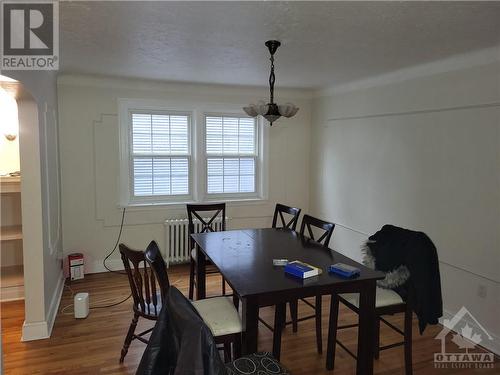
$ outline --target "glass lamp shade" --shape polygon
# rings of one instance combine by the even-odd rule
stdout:
[[[289,118],[294,116],[297,112],[300,109],[291,103],[285,103],[284,105],[280,105],[278,106],[279,112],[282,116]]]
[[[293,117],[296,113],[300,109],[291,103],[287,103],[283,105],[278,105],[274,103],[267,103],[260,101],[256,104],[251,104],[248,106],[243,108],[246,114],[252,117],[261,116],[268,120],[271,124],[282,116],[288,118]]]
[[[255,117],[259,115],[259,114],[257,111],[256,105],[254,104],[250,104],[249,106],[245,107],[243,107],[244,112],[249,116],[251,117]]]

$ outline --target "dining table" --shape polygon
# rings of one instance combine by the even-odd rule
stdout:
[[[244,229],[190,234],[196,245],[196,271],[197,299],[206,298],[206,277],[205,268],[207,259],[215,265],[240,301],[243,327],[242,350],[243,354],[250,354],[258,351],[258,330],[259,308],[267,306],[276,306],[277,312],[275,322],[273,344],[273,354],[279,357],[281,346],[281,332],[283,327],[286,302],[318,295],[331,295],[346,293],[359,293],[359,322],[356,373],[360,375],[373,375],[373,363],[374,353],[376,281],[385,277],[384,273],[371,269],[336,251],[326,247],[292,230],[286,229],[264,228],[266,229]],[[298,260],[317,267],[322,271],[319,275],[303,279],[284,273],[284,266],[273,266],[273,259]],[[329,266],[336,263],[343,263],[360,269],[358,277],[347,278],[328,272]]]

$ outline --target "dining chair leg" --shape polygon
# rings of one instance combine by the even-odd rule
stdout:
[[[226,286],[225,279],[226,278],[222,277],[222,295],[225,295],[226,293]]]
[[[189,299],[192,300],[193,300],[194,294],[194,290],[195,270],[195,263],[193,259],[191,257],[190,262],[190,267],[189,286]]]
[[[131,342],[134,336],[134,334],[137,324],[139,316],[137,316],[139,315],[134,313],[134,316],[129,327],[121,352],[120,361],[118,362],[123,363],[125,357],[128,351]]]
[[[237,311],[239,311],[239,298],[233,290],[233,303]]]
[[[375,359],[379,359],[380,349],[380,320],[377,315],[375,322],[375,329],[374,336],[375,334],[374,351],[374,357]]]
[[[234,356],[233,360],[235,360],[241,357],[241,353],[242,335],[238,333],[233,341]]]
[[[320,354],[322,354],[322,297],[321,295],[317,295],[315,301],[315,313],[316,329],[317,351]]]
[[[405,312],[404,333],[404,342],[405,364],[405,375],[413,375],[412,368],[412,322],[413,314],[411,308],[408,307]]]
[[[289,302],[290,313],[292,322],[292,330],[293,332],[297,332],[298,328],[298,320],[297,322],[298,316],[298,299],[295,299]]]
[[[224,362],[227,363],[231,361],[231,347],[230,343],[226,341],[223,345],[224,349]]]
[[[280,357],[281,347],[281,338],[283,329],[285,324],[286,316],[286,303],[279,303],[275,309],[275,318],[273,336],[273,356],[279,361]]]
[[[331,296],[330,309],[329,323],[328,334],[327,348],[326,365],[327,370],[334,370],[335,360],[336,339],[337,335],[338,313],[339,307],[339,298],[337,294],[333,293]]]

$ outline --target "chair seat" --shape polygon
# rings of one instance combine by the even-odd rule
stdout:
[[[212,332],[215,337],[242,332],[242,324],[241,319],[230,297],[216,297],[193,301],[193,305]]]
[[[400,304],[404,303],[404,302],[399,294],[392,290],[378,287],[376,289],[376,308],[383,307]],[[359,293],[346,293],[344,294],[340,294],[339,297],[345,300],[349,303],[359,308]]]
[[[266,353],[255,353],[241,357],[232,362],[225,365],[228,375],[241,375],[243,374],[248,375],[252,374],[259,375],[283,375],[290,374],[287,369],[282,366],[270,353]]]

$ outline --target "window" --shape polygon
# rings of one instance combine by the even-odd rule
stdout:
[[[267,151],[266,134],[267,130],[260,121],[243,115],[240,105],[227,105],[204,103],[193,103],[165,102],[146,99],[119,99],[120,147],[120,205],[124,207],[163,204],[182,204],[188,202],[254,200],[265,199],[267,194],[267,168],[266,159]]]
[[[207,115],[205,117],[206,173],[207,179],[206,183],[208,195],[215,194],[234,194],[251,196],[256,194],[256,172],[258,152],[256,129],[256,120],[252,118],[231,116],[217,116]]]
[[[153,113],[131,112],[131,162],[132,190],[133,198],[149,197],[188,196],[190,192],[190,146],[189,135],[190,115],[186,114],[166,113]]]

